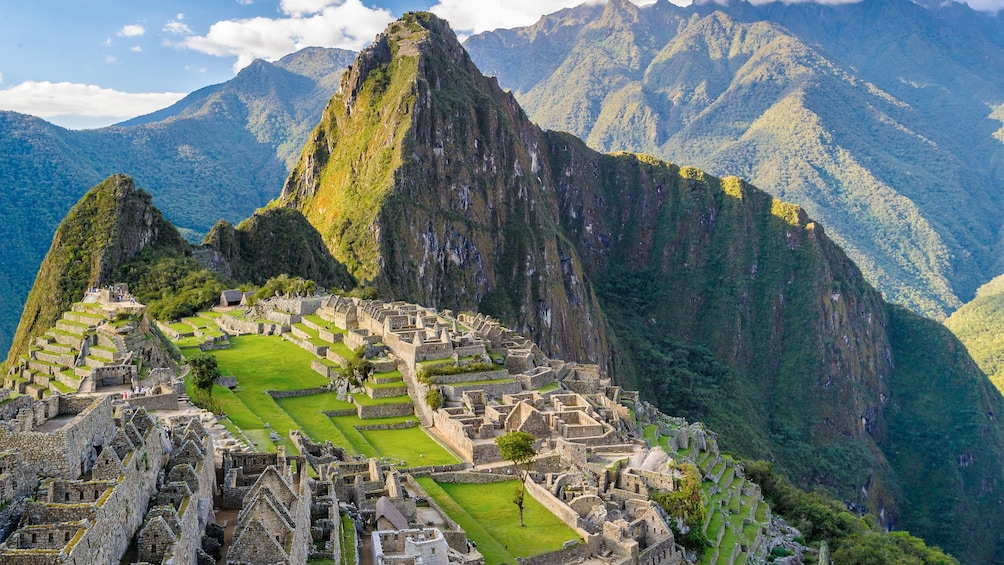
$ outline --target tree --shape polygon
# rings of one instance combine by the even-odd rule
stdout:
[[[201,353],[192,357],[189,361],[193,376],[193,382],[197,388],[203,390],[210,396],[212,395],[212,386],[214,382],[221,374],[218,368],[217,360],[214,355],[206,353]]]
[[[513,491],[513,501],[517,506],[519,510],[520,526],[525,526],[523,514],[526,486],[526,481],[532,468],[536,454],[534,445],[536,440],[532,434],[522,431],[511,431],[496,438],[495,443],[499,447],[502,458],[511,461],[514,465],[518,476],[521,482],[521,486]]]

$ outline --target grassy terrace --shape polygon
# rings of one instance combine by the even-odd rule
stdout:
[[[377,399],[372,399],[363,393],[352,394],[353,399],[361,405],[366,406],[370,406],[411,403],[411,399],[407,394],[399,396]]]
[[[467,532],[469,538],[475,541],[487,564],[517,564],[516,558],[537,555],[561,548],[566,541],[580,539],[577,533],[558,519],[531,496],[526,496],[524,512],[526,527],[520,527],[517,508],[512,501],[512,491],[519,486],[518,481],[484,484],[437,483],[430,478],[418,478],[418,482],[443,510]]]
[[[344,336],[347,332],[347,330],[341,328],[332,323],[325,320],[315,314],[302,316],[303,318],[317,325],[335,333],[340,333]]]
[[[329,417],[324,412],[356,409],[353,403],[338,400],[335,394],[325,393],[274,400],[264,391],[311,388],[325,385],[329,381],[310,369],[310,363],[317,358],[292,343],[273,336],[232,336],[230,350],[214,350],[222,374],[234,374],[238,380],[236,392],[220,386],[213,386],[213,395],[229,418],[221,421],[239,438],[241,432],[259,451],[274,451],[275,447],[265,426],[267,422],[280,437],[290,453],[295,451],[288,438],[289,430],[299,429],[315,441],[329,441],[356,454],[402,461],[408,466],[440,465],[458,463],[458,459],[419,427],[396,430],[358,430],[355,426],[387,424],[418,420],[412,416],[361,421],[356,415]],[[360,402],[372,404],[390,404],[410,401],[408,395],[374,401],[361,393]],[[198,354],[197,340],[184,339],[177,342],[185,355]],[[400,379],[400,373],[393,371],[381,375]]]
[[[371,377],[374,381],[380,380],[383,381],[394,381],[403,380],[403,376],[400,371],[395,369],[396,370],[385,372],[377,372],[372,374]]]

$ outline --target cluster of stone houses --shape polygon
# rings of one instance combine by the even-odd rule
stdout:
[[[664,417],[633,393],[612,385],[597,367],[549,359],[536,345],[487,316],[437,311],[412,304],[327,296],[303,298],[274,297],[246,307],[236,295],[222,297],[229,303],[213,321],[223,338],[240,333],[278,334],[315,354],[314,370],[333,380],[328,388],[303,393],[338,391],[351,397],[361,419],[415,413],[433,436],[458,454],[464,462],[446,467],[408,468],[349,454],[345,448],[294,431],[290,438],[300,454],[247,452],[215,444],[197,416],[174,416],[162,420],[120,395],[64,394],[59,390],[8,398],[0,391],[0,562],[21,565],[132,563],[204,565],[217,562],[205,551],[207,526],[216,522],[216,511],[237,511],[223,563],[303,565],[312,557],[354,561],[365,535],[376,565],[483,565],[483,558],[458,524],[423,490],[416,477],[429,476],[440,482],[486,483],[512,479],[510,463],[502,460],[494,439],[510,430],[532,433],[538,453],[527,491],[579,535],[560,550],[520,560],[526,565],[573,563],[587,558],[612,565],[657,565],[683,563],[690,559],[673,537],[673,520],[650,497],[653,492],[675,490],[680,476],[677,461],[642,438],[631,409],[647,422],[663,422]],[[683,450],[706,478],[725,488],[737,480],[744,500],[760,497],[741,477],[741,468],[727,466],[703,429],[658,424],[660,432],[674,434],[668,446]],[[395,375],[352,385],[332,368],[349,363],[340,344],[364,352],[379,372]],[[95,289],[87,304],[117,304],[128,299],[126,288]],[[98,323],[79,336],[77,355],[102,339]],[[758,540],[730,550],[727,563],[760,548]],[[442,406],[432,407],[425,400],[432,389],[441,392]],[[742,526],[761,524],[755,504]],[[49,335],[52,344],[66,339],[60,330]],[[19,368],[38,373],[28,361]],[[437,364],[450,370],[426,372]]]

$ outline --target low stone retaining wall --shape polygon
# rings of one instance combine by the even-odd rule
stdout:
[[[400,396],[407,394],[407,387],[402,380],[400,386],[388,387],[375,387],[368,383],[363,386],[370,397],[374,399],[379,399]]]
[[[291,326],[296,323],[300,323],[300,316],[296,314],[292,314],[275,310],[271,310],[265,313],[265,318],[273,322],[286,326]]]
[[[344,369],[348,364],[349,360],[343,357],[330,348],[328,348],[323,356],[327,359],[337,364]]]
[[[306,396],[318,394],[323,394],[329,392],[327,388],[321,387],[314,388],[302,389],[279,391],[268,389],[264,392],[276,400],[283,398]]]
[[[323,411],[322,413],[329,417],[350,416],[357,415],[357,409],[342,409],[344,410],[339,410]]]
[[[519,479],[515,475],[475,472],[441,472],[431,474],[431,477],[437,482],[472,484],[486,484],[502,482]]]
[[[511,378],[507,370],[503,369],[498,370],[482,371],[442,375],[434,375],[432,378],[436,384],[461,384],[471,381],[477,381],[503,379]]]
[[[328,350],[328,346],[319,346],[312,343],[306,339],[301,339],[295,336],[295,331],[291,334],[283,334],[283,339],[285,339],[305,350],[318,357],[325,357]]]
[[[311,360],[311,369],[329,379],[333,379],[340,376],[336,368],[326,364],[320,360]]]
[[[357,425],[352,427],[360,431],[376,431],[400,429],[407,429],[417,427],[420,425],[418,421],[408,421],[404,422],[400,422],[392,424]],[[348,415],[352,415],[355,412],[350,410]]]
[[[514,380],[508,382],[496,383],[468,384],[442,385],[443,392],[449,400],[462,400],[463,392],[471,390],[483,390],[486,395],[499,398],[506,394],[517,394],[524,391],[520,382]]]
[[[357,414],[360,419],[371,419],[397,417],[410,415],[414,413],[412,402],[406,402],[390,404],[366,405],[359,403],[353,399],[357,407]]]
[[[516,558],[521,565],[561,565],[565,564],[578,563],[591,556],[592,552],[586,543],[579,542],[572,545],[550,552],[534,556],[523,558]]]

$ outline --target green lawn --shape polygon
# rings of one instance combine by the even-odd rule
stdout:
[[[359,432],[377,451],[381,456],[396,459],[404,460],[407,467],[414,467],[432,465],[448,465],[460,462],[457,458],[429,436],[422,426],[412,428],[383,430],[364,430]]]
[[[246,432],[263,429],[263,423],[268,422],[280,437],[290,453],[296,452],[288,438],[289,430],[303,428],[264,391],[268,389],[287,390],[322,386],[328,383],[327,379],[310,369],[310,361],[315,357],[294,344],[272,336],[247,335],[230,338],[231,348],[211,352],[216,356],[221,373],[236,376],[238,380],[237,392],[232,392],[222,387],[214,386],[212,394],[223,402],[224,410],[234,423]],[[185,353],[197,353],[197,349]]]
[[[516,564],[515,557],[526,557],[560,549],[567,540],[580,539],[576,533],[530,496],[526,497],[524,508],[525,528],[519,525],[518,510],[512,502],[512,491],[519,486],[518,481],[484,484],[437,483],[430,478],[418,478],[418,482],[443,510],[467,532],[469,538],[476,542],[488,565],[503,563]]]
[[[334,445],[344,447],[352,451],[352,445],[330,418],[322,412],[345,409],[355,409],[354,405],[348,402],[340,401],[334,393],[322,394],[278,399],[277,404],[298,423],[302,431],[310,437],[315,442],[331,441]]]

